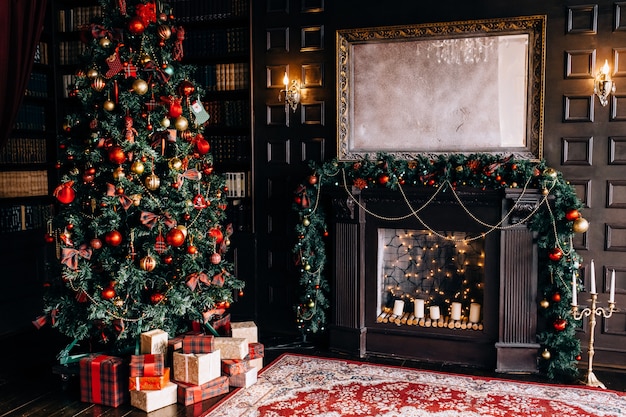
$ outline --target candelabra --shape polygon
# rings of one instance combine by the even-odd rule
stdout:
[[[601,316],[606,319],[610,318],[615,310],[615,302],[611,298],[608,303],[608,311],[606,308],[597,306],[597,292],[591,292],[591,305],[579,311],[578,305],[572,305],[572,314],[575,320],[579,320],[585,317],[589,317],[589,330],[588,353],[588,368],[586,382],[586,386],[597,387],[606,389],[605,385],[596,377],[593,371],[594,341],[594,332],[596,324],[596,316]]]

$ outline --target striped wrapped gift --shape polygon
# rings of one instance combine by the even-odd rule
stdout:
[[[82,358],[79,363],[80,375],[81,401],[105,405],[115,407],[127,402],[129,397],[128,382],[128,363],[121,358],[112,356],[95,354]]]
[[[229,381],[227,376],[220,376],[201,385],[195,385],[183,383],[176,381],[178,385],[177,396],[178,402],[184,405],[189,405],[224,394],[229,393]]]
[[[153,354],[131,355],[130,370],[130,377],[145,377],[160,376],[164,375],[164,355],[159,353],[160,354]]]
[[[196,354],[211,353],[215,350],[214,341],[214,336],[210,335],[183,335],[182,349],[184,354],[194,353]]]

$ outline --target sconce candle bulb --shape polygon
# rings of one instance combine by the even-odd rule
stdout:
[[[284,93],[285,105],[285,111],[288,112],[288,109],[291,108],[294,114],[300,102],[300,83],[296,80],[292,80],[290,87],[289,83],[289,79],[286,71],[283,80],[284,86],[285,84],[285,89],[280,92]]]
[[[610,68],[608,64],[608,60],[606,60],[603,66],[596,76],[594,84],[594,93],[597,95],[602,106],[606,106],[608,103],[608,98],[611,93],[615,93],[615,85],[610,76]]]

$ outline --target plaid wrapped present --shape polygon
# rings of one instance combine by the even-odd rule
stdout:
[[[155,329],[147,332],[141,333],[140,338],[140,353],[145,354],[153,354],[160,353],[165,355],[167,352],[168,338],[168,334],[164,331],[159,329]]]
[[[221,361],[222,365],[222,373],[228,376],[237,374],[245,372],[251,368],[250,362],[247,360],[229,359],[225,359]]]
[[[201,385],[195,385],[177,382],[178,386],[177,393],[178,402],[184,405],[188,405],[200,402],[229,392],[229,384],[228,377],[224,376],[220,376]]]
[[[178,398],[177,394],[178,386],[172,382],[168,382],[162,389],[149,391],[148,390],[130,391],[130,399],[131,405],[146,412],[150,412],[176,403]]]
[[[183,353],[197,353],[195,354],[210,353],[215,350],[214,341],[214,336],[210,335],[184,335],[183,338],[182,349]]]
[[[140,390],[159,390],[165,387],[170,380],[170,368],[166,367],[163,375],[159,376],[143,376],[129,377],[129,391]]]
[[[80,359],[79,363],[80,373],[81,401],[116,407],[128,401],[129,394],[128,385],[128,363],[121,358],[112,356],[95,354]]]
[[[264,345],[261,343],[249,343],[248,348],[248,359],[255,359],[264,357]]]
[[[257,382],[257,378],[258,372],[257,368],[254,367],[242,373],[237,374],[229,376],[229,385],[235,387],[239,387],[246,388],[252,385]]]
[[[244,322],[235,322],[231,323],[231,331],[232,337],[239,338],[246,338],[249,343],[253,343],[258,342],[258,330],[256,324],[252,321],[246,321]]]
[[[249,352],[248,343],[247,339],[243,338],[217,337],[214,341],[215,349],[221,351],[221,359],[245,359]]]
[[[160,354],[153,354],[131,355],[130,370],[130,377],[142,377],[163,376],[165,367],[164,362],[164,355],[159,353]]]
[[[221,372],[220,365],[220,351],[204,354],[186,354],[178,352],[174,352],[173,357],[173,361],[174,381],[200,385],[220,376]]]
[[[216,317],[209,321],[212,327],[217,331],[220,336],[231,336],[231,317],[229,313],[227,314],[222,314]]]

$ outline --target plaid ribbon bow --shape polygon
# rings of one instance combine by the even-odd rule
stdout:
[[[193,291],[195,290],[197,285],[199,281],[202,282],[208,286],[211,285],[211,281],[206,273],[202,272],[198,273],[193,273],[188,276],[188,279],[186,283],[189,288]]]
[[[92,249],[88,248],[87,245],[81,245],[80,249],[67,248],[63,248],[62,253],[62,258],[61,263],[67,266],[73,270],[77,270],[79,257],[82,257],[88,260],[91,258],[92,253]]]
[[[158,215],[147,211],[143,211],[140,216],[141,223],[151,229],[154,227],[159,220],[163,220],[166,226],[171,229],[177,225],[176,221],[175,221],[168,212],[162,215]]]

